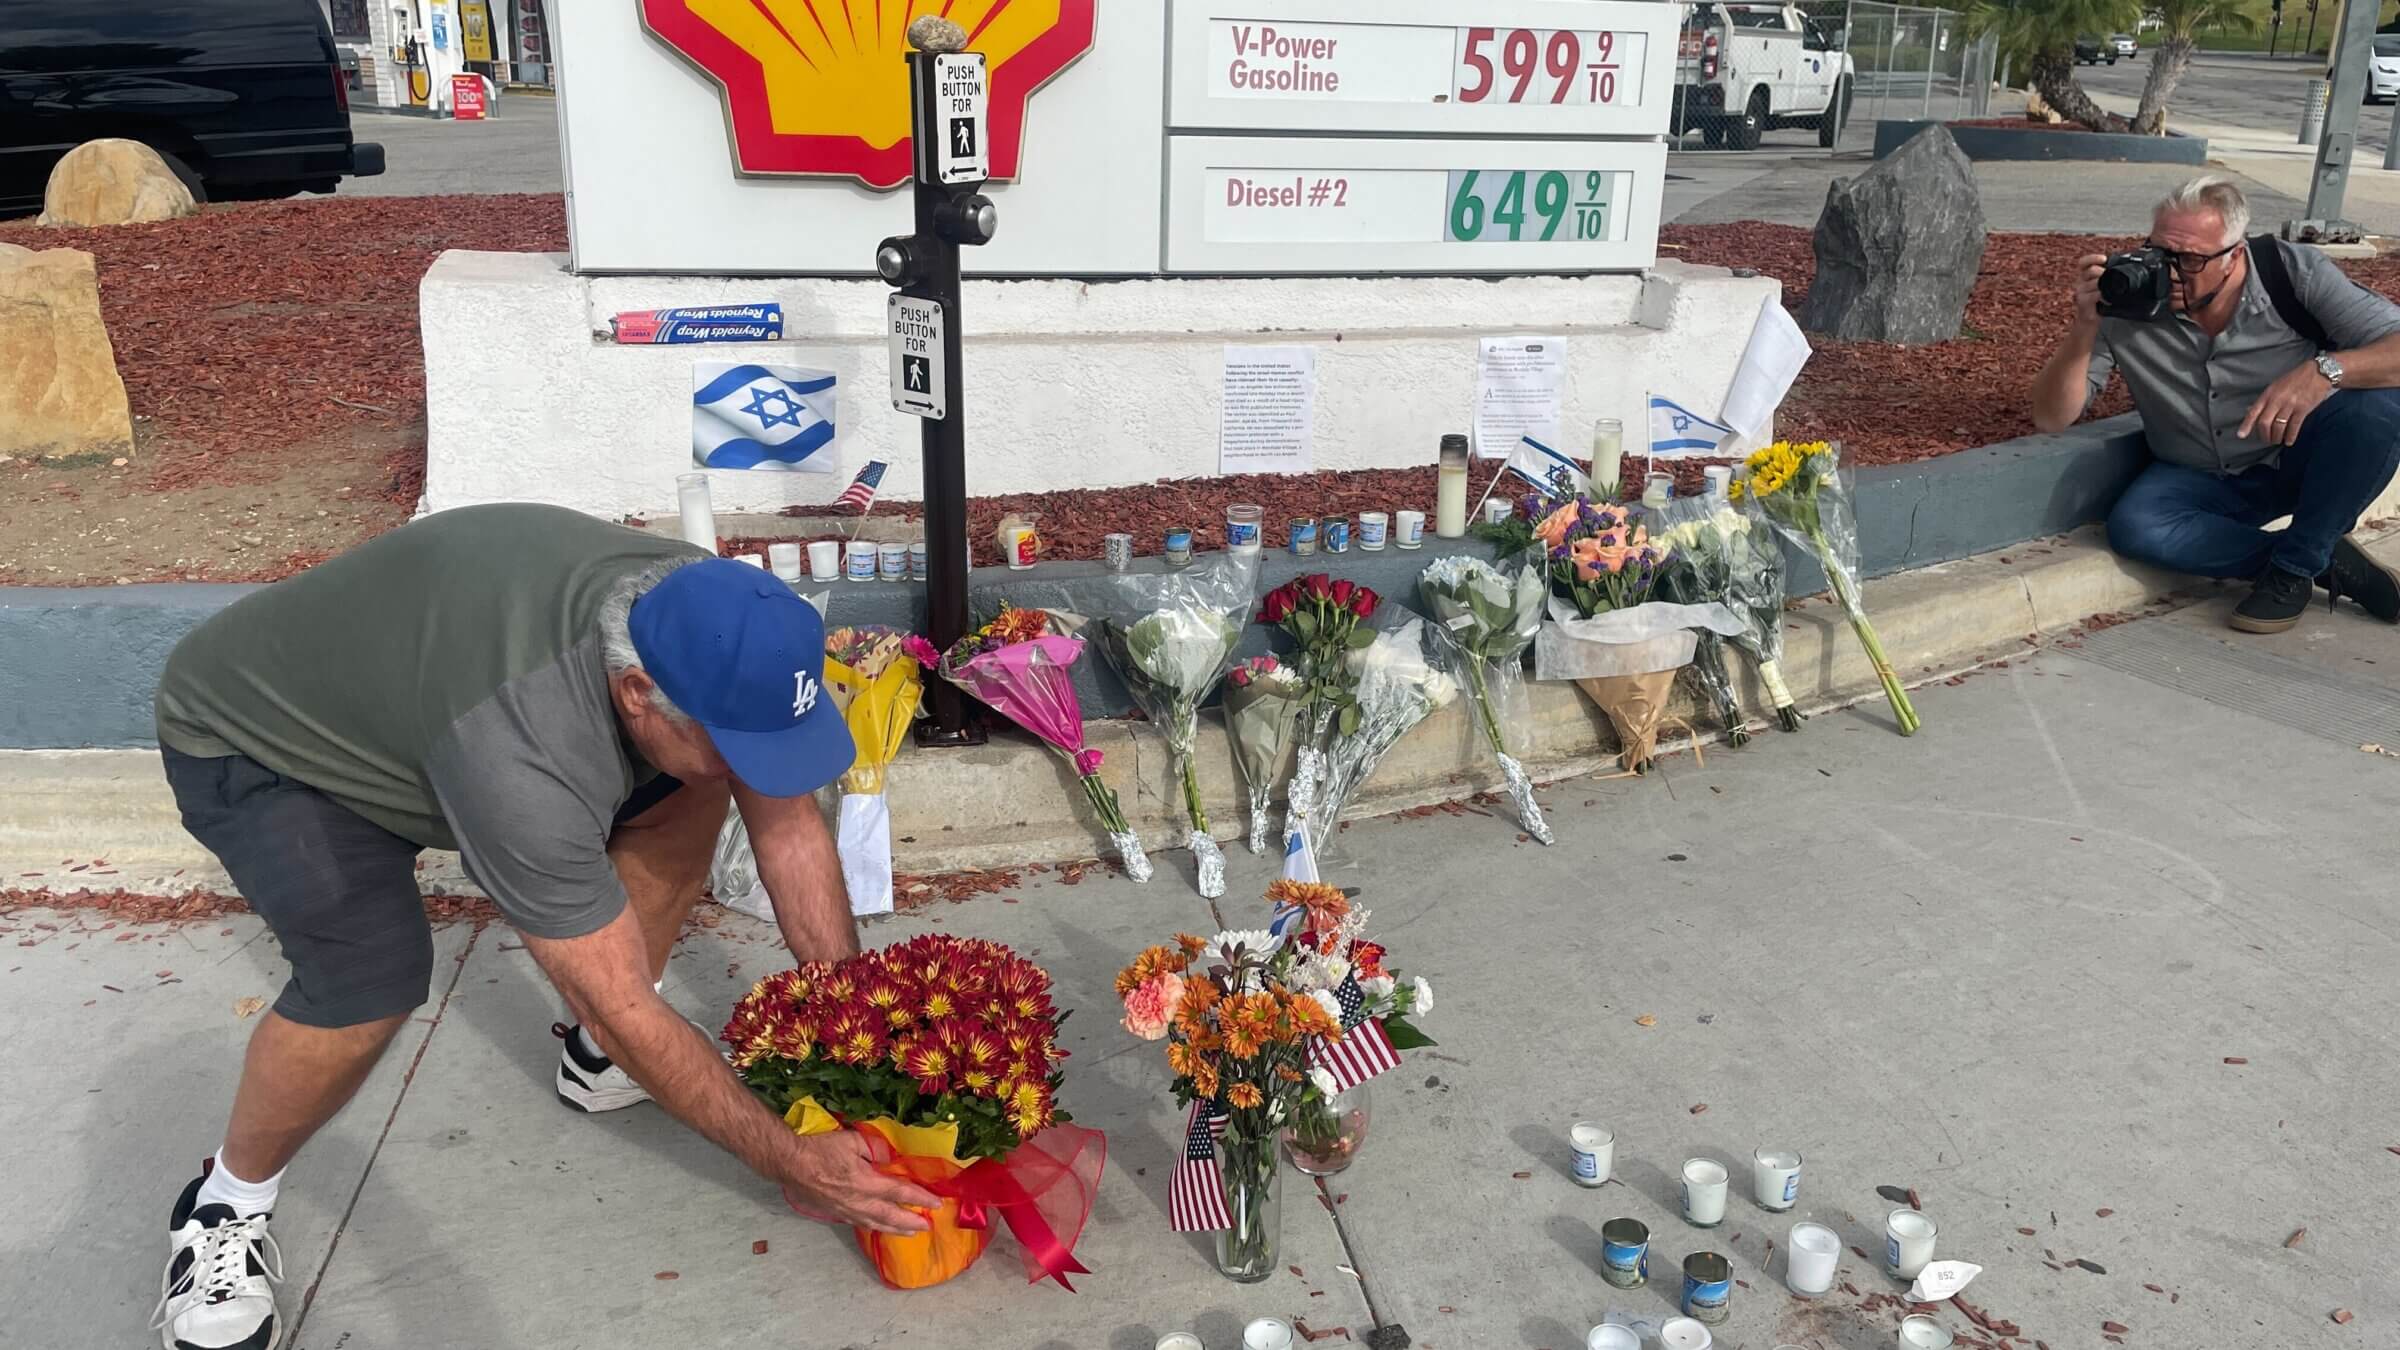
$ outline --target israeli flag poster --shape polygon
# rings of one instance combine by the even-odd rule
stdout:
[[[751,469],[830,473],[839,469],[836,449],[836,375],[830,371],[744,362],[694,361],[692,438],[694,464],[706,469]]]

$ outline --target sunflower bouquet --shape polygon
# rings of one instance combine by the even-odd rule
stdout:
[[[1005,606],[992,621],[959,639],[947,652],[938,652],[921,637],[906,638],[909,654],[1062,754],[1073,764],[1079,784],[1118,851],[1128,876],[1139,883],[1149,881],[1153,869],[1139,838],[1125,819],[1115,793],[1099,775],[1103,752],[1085,745],[1083,720],[1071,670],[1084,651],[1083,638],[1057,633],[1047,611]]]
[[[1883,687],[1903,735],[1912,735],[1922,725],[1865,611],[1860,587],[1858,542],[1848,486],[1840,472],[1840,451],[1833,443],[1778,441],[1751,454],[1731,489],[1732,494],[1762,515],[1781,535],[1809,549],[1820,562],[1837,601],[1844,610]]]
[[[1341,1012],[1332,997],[1302,992],[1295,980],[1305,953],[1269,931],[1224,931],[1209,939],[1188,935],[1143,951],[1115,979],[1126,1031],[1144,1040],[1164,1041],[1177,1104],[1188,1107],[1184,1145],[1170,1183],[1170,1221],[1177,1231],[1216,1233],[1219,1269],[1237,1282],[1256,1282],[1275,1272],[1280,1238],[1277,1138],[1312,1085],[1309,1043],[1318,1038],[1342,1040]]]
[[[976,1214],[998,1212],[1020,1243],[1029,1281],[1089,1272],[1071,1254],[1097,1192],[1106,1144],[1099,1132],[1073,1126],[1058,1101],[1065,1051],[1058,1046],[1059,1012],[1047,973],[1006,947],[981,939],[928,935],[833,963],[815,962],[762,979],[738,1002],[721,1036],[742,1079],[799,1135],[858,1130],[880,1170],[908,1179],[943,1198],[928,1232],[894,1236],[856,1228],[856,1241],[889,1287],[919,1288],[954,1278],[981,1257],[995,1228]]]

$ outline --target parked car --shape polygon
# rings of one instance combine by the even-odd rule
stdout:
[[[348,88],[326,18],[314,0],[109,0],[102,4],[56,0],[0,0],[0,216],[39,209],[50,170],[69,150],[86,141],[114,136],[149,143],[200,199],[251,199],[333,191],[342,177],[381,174],[385,162],[381,145],[354,141],[348,119]]]
[[[1700,128],[1708,146],[1755,150],[1766,130],[1787,127],[1814,128],[1821,146],[1833,146],[1853,94],[1852,63],[1832,30],[1807,18],[1796,6],[1776,4],[1726,4],[1702,2],[1688,10],[1681,31],[1672,125],[1675,134]]]
[[[2079,35],[2074,42],[2073,52],[2075,64],[2097,64],[2103,62],[2113,65],[2117,59],[2117,54],[2113,46],[2096,37]]]
[[[2377,35],[2373,40],[2365,102],[2374,103],[2400,100],[2400,35]]]
[[[2124,33],[2111,34],[2109,41],[2115,55],[2124,58],[2130,59],[2138,55],[2138,43],[2135,35]]]

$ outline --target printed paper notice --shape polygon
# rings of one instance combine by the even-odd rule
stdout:
[[[1316,386],[1312,346],[1227,346],[1224,350],[1223,392],[1220,425],[1220,473],[1309,472],[1313,467],[1313,409]]]
[[[1477,455],[1487,458],[1505,458],[1525,436],[1552,447],[1560,446],[1565,339],[1561,337],[1482,338],[1472,436]]]

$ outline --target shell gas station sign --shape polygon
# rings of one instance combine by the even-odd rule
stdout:
[[[1028,0],[593,0],[555,13],[573,264],[582,273],[866,276],[877,241],[913,228],[906,183],[912,168],[906,24],[928,11],[958,21],[990,69],[988,153],[1001,230],[967,262],[983,276],[1359,275],[1548,273],[1646,268],[1655,258],[1678,9],[1649,0]]]
[[[1094,45],[1095,0],[654,0],[639,0],[642,23],[651,35],[721,87],[733,168],[738,175],[850,177],[880,190],[906,183],[911,171],[909,84],[905,64],[907,24],[921,13],[940,13],[967,29],[970,49],[983,53],[990,73],[988,154],[995,179],[1017,177],[1030,98]]]

